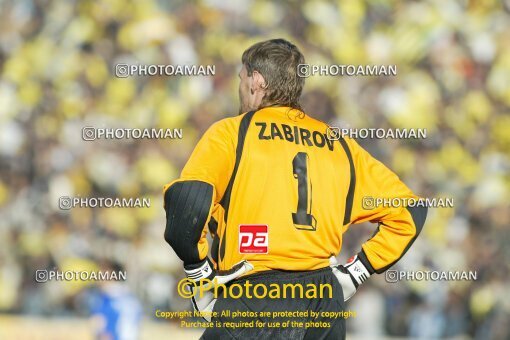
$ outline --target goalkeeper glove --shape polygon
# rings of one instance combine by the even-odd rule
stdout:
[[[201,312],[201,316],[207,321],[211,321],[211,314],[216,300],[215,291],[217,291],[216,286],[225,284],[252,270],[253,266],[248,261],[244,260],[236,264],[229,271],[217,271],[213,269],[213,265],[210,259],[206,258],[200,263],[192,265],[185,265],[184,270],[189,280],[193,282],[188,286],[193,294],[191,298],[194,310]]]
[[[371,274],[364,264],[360,260],[357,255],[355,255],[349,259],[345,265],[339,265],[335,257],[333,255],[330,259],[330,266],[334,275],[336,276],[342,287],[344,297],[344,301],[346,301],[354,295],[358,288],[362,283],[366,281]]]

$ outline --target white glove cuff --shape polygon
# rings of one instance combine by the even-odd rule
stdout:
[[[193,281],[199,281],[203,279],[209,278],[214,272],[213,268],[212,268],[210,263],[207,258],[203,263],[196,268],[190,269],[184,269],[185,273],[186,273],[187,277]]]
[[[371,274],[370,274],[368,270],[363,264],[356,254],[355,256],[351,257],[348,261],[344,266],[349,272],[359,286],[360,285],[368,279]]]

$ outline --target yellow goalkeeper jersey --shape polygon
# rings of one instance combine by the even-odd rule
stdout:
[[[180,178],[166,185],[164,190],[177,181],[198,180],[211,184],[215,189],[208,222],[197,245],[201,260],[210,253],[218,269],[227,270],[244,258],[254,265],[253,273],[268,270],[288,270],[303,271],[328,267],[330,257],[339,253],[342,247],[342,235],[350,225],[367,221],[378,223],[375,235],[361,246],[375,272],[382,272],[398,260],[407,250],[419,232],[412,210],[404,207],[375,206],[372,200],[379,198],[417,198],[395,174],[350,138],[328,139],[328,124],[287,107],[270,107],[221,120],[212,125],[203,135],[182,171]],[[213,239],[212,246],[207,245],[206,232],[210,232]]]

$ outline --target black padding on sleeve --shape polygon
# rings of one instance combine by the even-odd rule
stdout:
[[[164,235],[165,239],[185,265],[197,263],[201,261],[199,255],[197,246],[209,215],[209,211],[212,203],[213,191],[212,185],[201,181],[184,181],[177,182],[167,189],[165,193],[166,227]]]

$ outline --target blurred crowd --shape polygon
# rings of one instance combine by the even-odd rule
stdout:
[[[399,68],[397,77],[307,77],[302,102],[306,113],[336,126],[362,128],[426,128],[426,140],[358,140],[361,145],[395,172],[416,193],[424,197],[454,197],[455,208],[431,209],[422,233],[396,270],[476,270],[477,281],[447,282],[405,281],[387,284],[382,275],[372,279],[348,304],[358,315],[348,323],[348,332],[355,334],[422,337],[426,339],[464,335],[478,339],[508,339],[510,335],[510,279],[509,274],[510,176],[510,2],[439,0],[416,2],[380,0],[348,1],[309,0],[300,2],[240,1],[142,1],[102,0],[98,1],[0,0],[0,313],[49,316],[89,316],[87,298],[94,286],[87,282],[35,282],[34,272],[43,269],[99,270],[104,262],[118,263],[128,271],[126,285],[142,304],[144,318],[154,318],[154,311],[190,309],[189,303],[176,295],[175,284],[183,275],[180,261],[164,241],[163,185],[176,178],[201,134],[215,121],[238,113],[237,87],[241,53],[254,42],[282,36],[299,46],[309,64],[395,64]],[[216,65],[215,76],[178,77],[156,76],[116,78],[114,71],[117,63]],[[183,139],[83,141],[81,134],[84,126],[123,128],[183,128]],[[59,210],[59,196],[102,197],[151,197],[151,208],[127,208]],[[376,227],[372,225],[350,226],[339,258],[345,259],[355,253]]]

